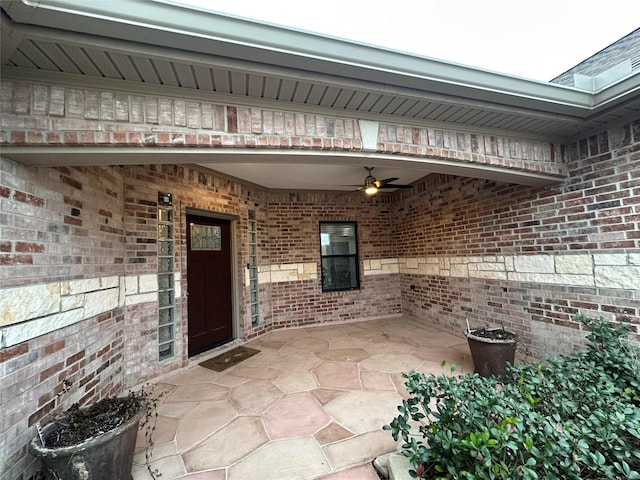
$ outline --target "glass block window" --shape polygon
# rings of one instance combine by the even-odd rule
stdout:
[[[320,222],[321,268],[322,292],[360,289],[356,222]]]
[[[191,250],[204,251],[220,251],[222,248],[221,226],[190,224],[191,232]]]
[[[159,360],[171,359],[175,354],[175,310],[174,259],[174,233],[172,199],[172,194],[159,192],[158,197],[158,299],[159,304],[158,331],[158,346]]]
[[[258,282],[257,247],[257,234],[255,212],[253,209],[248,212],[248,233],[249,237],[248,241],[249,249],[249,264],[247,265],[249,277],[250,306],[251,323],[253,327],[259,326],[259,316]]]

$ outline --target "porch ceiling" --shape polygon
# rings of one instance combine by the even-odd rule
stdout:
[[[397,177],[400,184],[412,183],[432,173],[439,173],[486,179],[517,184],[537,186],[546,185],[560,181],[558,177],[479,164],[397,155],[391,157],[383,154],[358,152],[251,150],[237,150],[202,148],[175,149],[171,148],[105,147],[4,147],[1,152],[6,157],[27,165],[51,166],[60,165],[84,165],[89,157],[93,164],[112,165],[163,164],[195,164],[269,189],[347,191],[354,190],[350,185],[362,185],[367,174],[363,166],[375,166],[374,174],[377,179]]]
[[[486,71],[446,62],[177,5],[167,0],[113,0],[109,2],[87,2],[83,0],[34,1],[2,2],[2,78],[53,81],[74,85],[111,88],[137,92],[217,99],[234,103],[398,122],[421,126],[455,125],[459,129],[538,138],[552,142],[568,142],[587,135],[606,123],[640,115],[640,74],[631,75],[598,92],[590,92]],[[228,165],[220,171],[236,176],[243,172]],[[263,171],[246,180],[266,179],[268,175]],[[418,169],[422,176],[428,172],[421,164]]]

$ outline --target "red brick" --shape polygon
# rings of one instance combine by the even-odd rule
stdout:
[[[66,359],[66,363],[65,363],[67,367],[77,362],[81,359],[84,358],[86,353],[84,349],[70,356]]]
[[[95,376],[95,372],[91,372],[80,380],[77,384],[81,387],[83,387],[92,380]]]
[[[110,345],[105,345],[104,347],[99,350],[97,355],[98,357],[98,358],[104,355],[110,351],[111,349]]]
[[[49,144],[58,144],[62,143],[62,140],[60,132],[47,132],[46,135],[46,143]]]
[[[33,257],[26,255],[0,255],[0,265],[29,265],[33,264]]]
[[[22,144],[26,143],[26,133],[22,131],[12,131],[11,134],[11,142],[13,143],[17,143]]]
[[[70,215],[65,215],[64,218],[64,223],[69,225],[82,226],[83,222],[81,218],[69,216]]]
[[[15,251],[23,253],[26,252],[30,252],[37,253],[44,252],[45,249],[44,245],[40,244],[24,242],[16,242],[15,247]]]
[[[60,362],[48,368],[41,371],[39,377],[41,382],[52,376],[63,368],[64,364],[63,362]]]
[[[80,209],[84,208],[83,207],[83,201],[78,199],[73,198],[65,195],[64,198],[64,203]],[[81,188],[81,186],[77,186],[74,188]]]
[[[128,142],[127,133],[125,132],[115,132],[111,135],[113,135],[113,142],[116,144],[127,144]]]
[[[42,349],[42,355],[43,357],[51,354],[61,350],[64,348],[66,343],[65,340],[60,340],[58,341],[53,343],[46,346]]]
[[[28,343],[25,342],[11,347],[0,349],[0,363],[3,363],[9,360],[18,356],[23,355],[29,352],[29,348]]]
[[[28,203],[39,207],[44,205],[44,200],[39,197],[19,191],[15,191],[13,196],[14,200],[19,201],[24,203]]]

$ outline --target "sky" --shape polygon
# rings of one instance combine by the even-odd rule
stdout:
[[[188,3],[201,8],[370,44],[488,70],[541,81],[549,81],[640,26],[640,0],[324,0],[320,2],[296,0],[246,0],[235,2],[228,0],[172,0],[176,3]]]

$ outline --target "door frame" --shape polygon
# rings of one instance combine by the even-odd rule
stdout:
[[[241,334],[239,321],[240,317],[239,293],[238,282],[238,267],[239,263],[237,240],[237,226],[240,216],[227,214],[218,212],[191,207],[185,207],[184,228],[189,228],[187,221],[187,215],[191,215],[229,221],[230,241],[230,253],[231,263],[229,267],[231,270],[231,291],[232,335],[232,341],[237,340]],[[182,275],[186,286],[186,302],[185,309],[186,313],[185,324],[185,340],[184,351],[188,353],[188,287],[189,289],[187,272],[188,262],[186,257],[188,247],[185,243],[185,259],[184,266],[185,270]],[[186,232],[183,240],[186,242]]]

